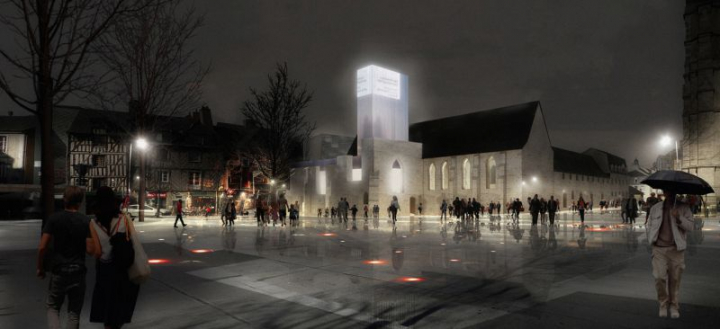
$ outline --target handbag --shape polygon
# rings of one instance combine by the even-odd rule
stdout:
[[[130,281],[136,284],[143,284],[150,278],[151,272],[147,254],[145,252],[133,223],[125,218],[127,230],[130,234],[130,237],[134,251],[134,262],[128,269],[128,274]]]
[[[110,243],[112,247],[111,254],[113,263],[121,269],[128,269],[134,262],[134,252],[132,243],[130,241],[130,234],[127,229],[127,217],[123,216],[122,218],[118,218],[118,220],[110,235]],[[126,228],[125,232],[119,232],[120,224],[124,222]]]

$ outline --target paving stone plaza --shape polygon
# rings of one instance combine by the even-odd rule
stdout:
[[[580,226],[578,215],[563,211],[554,227],[542,224],[532,228],[526,213],[515,226],[508,216],[482,217],[479,221],[440,223],[438,216],[400,217],[395,230],[385,217],[339,224],[328,218],[302,217],[298,227],[258,227],[253,217],[238,219],[235,227],[224,228],[218,218],[189,217],[187,227],[174,229],[171,217],[151,218],[136,225],[154,268],[151,280],[142,286],[133,322],[127,328],[577,328],[711,328],[720,321],[720,286],[715,283],[720,275],[720,225],[717,217],[696,217],[697,230],[688,234],[688,249],[681,291],[681,319],[658,318],[649,249],[641,217],[635,226],[621,225],[618,213],[598,213],[588,214],[585,228]],[[45,305],[47,282],[36,278],[34,263],[39,236],[40,221],[1,221],[0,226],[0,328],[41,328],[46,326]],[[81,318],[81,326],[89,327],[89,300],[94,282],[94,260],[88,259],[86,303]]]

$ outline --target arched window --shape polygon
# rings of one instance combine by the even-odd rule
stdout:
[[[448,169],[447,162],[443,162],[441,169],[441,186],[442,190],[447,190],[449,185],[448,180]]]
[[[496,163],[494,157],[490,157],[487,161],[486,166],[486,187],[488,188],[492,188],[495,186],[496,182]]]
[[[402,170],[400,165],[398,161],[396,160],[395,160],[392,165],[390,181],[391,187],[391,191],[397,193],[402,192],[402,187],[403,182],[402,177]]]
[[[469,190],[471,187],[471,165],[469,159],[466,158],[463,162],[463,173],[462,188],[465,190]]]
[[[436,188],[435,184],[436,174],[436,169],[434,163],[431,163],[429,167],[428,174],[429,178],[428,183],[429,181],[429,190],[435,190]]]

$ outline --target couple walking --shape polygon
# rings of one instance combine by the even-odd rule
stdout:
[[[129,233],[133,231],[131,225],[123,224],[125,218],[120,212],[120,202],[111,188],[102,186],[97,192],[97,201],[94,208],[96,218],[92,220],[79,212],[85,193],[80,187],[70,186],[65,189],[63,197],[64,210],[52,215],[44,226],[37,258],[37,276],[42,280],[48,275],[49,282],[48,295],[46,300],[48,323],[48,328],[60,328],[60,309],[67,298],[68,321],[67,328],[78,328],[80,315],[83,306],[86,286],[85,278],[87,270],[85,263],[85,253],[96,258],[96,279],[92,299],[90,322],[103,323],[106,328],[121,328],[123,324],[131,322],[140,286],[130,281],[127,268],[134,263],[134,254],[132,246],[127,238]]]

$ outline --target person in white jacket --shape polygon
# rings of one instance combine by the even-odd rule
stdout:
[[[659,202],[651,208],[647,228],[648,241],[652,248],[652,259],[653,275],[655,279],[655,285],[660,306],[659,317],[667,317],[669,306],[671,318],[679,318],[679,292],[681,276],[685,267],[684,254],[687,245],[686,238],[686,232],[694,229],[694,220],[689,206],[676,200],[676,193],[671,191],[665,191],[665,202]]]

